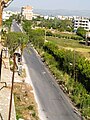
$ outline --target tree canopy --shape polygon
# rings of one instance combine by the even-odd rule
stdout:
[[[10,32],[7,34],[7,38],[5,42],[6,46],[9,48],[11,55],[14,51],[15,53],[16,48],[19,46],[27,44],[28,40],[28,36],[26,34],[19,32]]]
[[[77,33],[76,31],[77,35],[78,35],[84,38],[85,38],[86,32],[86,30],[84,28],[80,27],[77,29]]]

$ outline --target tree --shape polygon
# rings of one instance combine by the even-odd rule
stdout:
[[[80,27],[77,29],[77,33],[76,31],[77,35],[78,35],[84,38],[85,38],[86,32],[86,30],[84,28]]]
[[[4,21],[3,22],[3,26],[9,28],[10,30],[13,18],[13,16],[10,17],[10,18]]]
[[[22,25],[24,30],[28,35],[31,30],[32,22],[28,20],[24,20]]]
[[[59,25],[58,30],[63,31],[67,31],[71,32],[73,29],[73,25],[71,20],[61,20]]]
[[[7,34],[7,38],[5,42],[5,45],[8,47],[11,54],[12,55],[14,53],[17,48],[17,47],[21,46],[21,54],[22,54],[24,46],[27,44],[28,40],[28,38],[26,34],[19,32],[10,32]]]
[[[44,43],[44,30],[40,29],[35,29],[37,30],[31,30],[29,33],[29,41],[33,43],[35,46],[42,47]]]
[[[18,14],[17,13],[16,20],[18,24],[21,23],[21,16],[22,15]]]

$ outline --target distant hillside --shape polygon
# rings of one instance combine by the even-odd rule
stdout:
[[[83,16],[90,17],[90,10],[68,10],[64,9],[50,10],[36,9],[32,10],[35,12],[33,13],[36,13],[44,15],[54,16],[61,15],[66,16],[64,15],[69,16]],[[9,7],[4,10],[18,11],[22,11],[21,10],[19,6],[17,7]]]
[[[90,10],[67,10],[63,9],[55,10],[44,10],[38,9],[34,9],[34,13],[36,13],[44,15],[55,16],[59,15],[70,16],[81,16],[90,17]]]

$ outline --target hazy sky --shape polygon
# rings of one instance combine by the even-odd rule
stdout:
[[[9,5],[8,9],[13,10],[14,10],[14,9],[18,11],[19,9],[20,11],[21,6],[29,5],[33,6],[34,9],[55,9],[53,10],[57,9],[61,9],[76,10],[90,10],[90,0],[15,0]]]

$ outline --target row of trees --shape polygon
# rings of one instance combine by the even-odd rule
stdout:
[[[36,26],[39,26],[39,27],[45,27],[45,28],[51,29],[52,28],[52,29],[56,29],[60,31],[68,31],[71,32],[73,30],[73,24],[71,20],[60,20],[56,18],[55,19],[48,19],[47,20],[43,18],[38,18],[34,20],[35,21],[34,23],[36,23]],[[37,22],[36,22],[37,21]]]
[[[77,80],[85,86],[85,87],[90,93],[90,62],[80,55],[76,52],[74,51],[75,52],[68,50],[61,49],[59,50],[58,48],[54,43],[48,42],[44,45],[44,50],[46,51],[54,57],[57,62],[58,62],[59,66],[58,66],[60,70],[62,70],[70,75],[76,80]]]
[[[61,32],[67,31],[70,32],[74,32],[73,21],[71,20],[60,20],[56,18],[52,19],[46,19],[39,17],[37,19],[33,19],[34,23],[35,26],[44,27],[48,29],[52,29],[50,28],[55,29]],[[76,34],[84,38],[85,38],[86,32],[87,31],[83,29],[85,28],[79,27],[76,32]]]
[[[39,46],[37,47],[43,46],[44,42],[45,30],[41,29],[30,29],[32,28],[32,24],[34,24],[30,21],[27,20],[23,21],[23,28],[26,33],[27,34],[29,38],[29,42],[33,42],[32,43],[36,45],[34,46]]]
[[[52,33],[51,31],[47,31],[46,34],[47,36],[51,36],[61,38],[67,39],[80,40],[84,40],[84,38],[78,35],[74,34],[61,33]]]
[[[83,86],[82,84],[77,81],[76,81],[72,78],[64,71],[64,72],[59,69],[59,65],[58,61],[56,61],[54,57],[46,51],[44,51],[43,54],[41,54],[45,61],[45,62],[48,66],[54,76],[55,76],[56,80],[63,90],[63,91],[68,93],[69,96],[74,103],[75,106],[79,109],[82,114],[82,116],[84,116],[88,119],[89,116],[90,118],[90,94],[88,94],[86,90]]]

